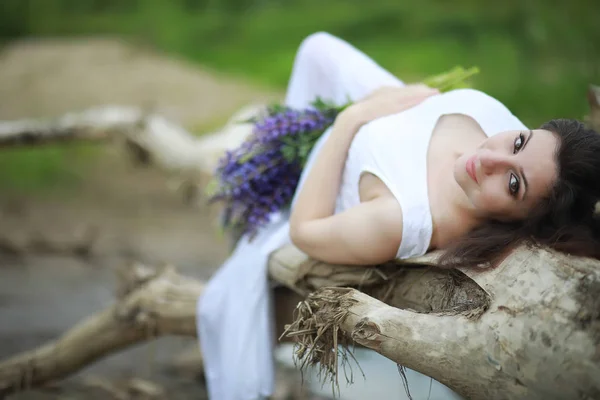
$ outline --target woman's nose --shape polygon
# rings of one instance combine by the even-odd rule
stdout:
[[[480,164],[484,172],[489,174],[499,169],[503,169],[510,168],[513,162],[510,156],[506,154],[496,151],[484,150],[486,151],[482,151],[479,157]]]

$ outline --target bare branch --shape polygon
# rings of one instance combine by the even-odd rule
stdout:
[[[111,307],[92,316],[78,324],[57,340],[39,348],[0,362],[0,397],[12,392],[40,385],[51,380],[63,378],[85,366],[103,357],[137,343],[163,335],[175,335],[196,336],[195,316],[197,299],[203,290],[203,284],[190,278],[180,276],[171,268],[167,268],[149,279],[144,269],[136,269],[144,272],[144,276],[134,277],[135,273],[129,276],[130,283],[123,283],[127,287],[131,287],[131,282],[140,282],[140,286],[121,299]]]

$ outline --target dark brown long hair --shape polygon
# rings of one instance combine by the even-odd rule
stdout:
[[[558,137],[559,143],[555,156],[559,171],[558,178],[550,193],[525,220],[510,223],[495,221],[491,221],[476,228],[446,248],[439,261],[440,265],[445,267],[472,266],[484,267],[496,265],[516,246],[526,243],[536,246],[545,246],[574,255],[600,258],[600,220],[595,212],[596,204],[600,197],[600,135],[577,120],[567,119],[555,119],[541,125],[540,129],[551,131]]]

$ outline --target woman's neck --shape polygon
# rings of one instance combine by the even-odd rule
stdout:
[[[437,153],[438,158],[434,164],[432,179],[438,195],[432,197],[432,216],[436,232],[434,235],[435,247],[441,247],[485,222],[486,218],[478,212],[454,177],[454,167],[457,159],[464,154],[473,152],[486,136],[483,131],[476,132],[471,130],[470,134],[463,125],[460,132],[454,132],[447,136],[448,142],[439,144],[445,149]],[[455,144],[461,143],[460,147]]]
[[[484,220],[477,212],[462,189],[455,180],[453,174],[453,165],[460,154],[454,154],[443,164],[447,164],[446,168],[439,168],[436,180],[438,187],[438,193],[443,193],[443,195],[432,198],[432,216],[435,229],[434,239],[435,247],[443,247],[448,243],[465,234],[483,222]]]

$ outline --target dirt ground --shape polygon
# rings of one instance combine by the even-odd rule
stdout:
[[[207,207],[187,207],[161,171],[136,166],[119,151],[107,149],[79,173],[83,179],[81,184],[68,190],[33,196],[0,193],[0,241],[25,243],[36,238],[49,242],[76,245],[88,232],[96,232],[90,255],[84,258],[69,253],[53,254],[40,249],[14,255],[6,245],[0,252],[0,359],[28,350],[56,337],[83,318],[110,305],[114,298],[114,269],[133,259],[154,265],[166,262],[176,265],[181,273],[207,279],[227,255],[228,243],[216,234],[214,220]],[[167,56],[136,48],[113,38],[29,41],[12,43],[0,51],[0,120],[30,117],[48,117],[93,106],[111,104],[149,106],[186,126],[197,126],[209,120],[226,117],[243,105],[277,98],[281,94],[266,91]],[[70,378],[39,390],[26,390],[10,398],[20,400],[81,399],[148,398],[115,388],[132,377],[152,382],[164,390],[162,399],[206,399],[202,378],[196,373],[182,373],[173,366],[173,359],[180,354],[194,352],[197,345],[194,339],[164,338],[103,359]]]

